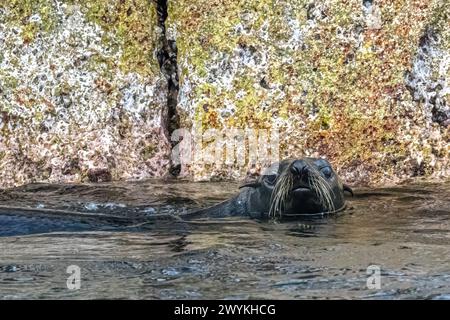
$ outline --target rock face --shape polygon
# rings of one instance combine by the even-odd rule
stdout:
[[[168,174],[170,166],[171,145],[166,137],[177,127],[185,128],[195,141],[182,134],[184,142],[191,141],[189,156],[184,157],[181,174],[196,180],[238,178],[258,172],[265,163],[257,157],[270,149],[271,159],[312,155],[327,157],[347,182],[365,184],[394,183],[413,176],[450,177],[449,152],[450,124],[450,7],[440,0],[384,1],[354,0],[153,0],[11,0],[0,4],[0,188],[37,181],[96,181],[143,178]],[[213,161],[205,161],[212,149],[215,153]],[[225,139],[218,139],[218,132],[225,132]]]
[[[178,105],[182,125],[195,128],[201,132],[210,128],[259,128],[279,131],[280,157],[315,155],[327,157],[349,183],[393,183],[410,176],[449,176],[449,110],[450,66],[449,7],[441,1],[296,0],[277,1],[269,0],[175,0],[169,2],[168,36],[177,41],[180,90]],[[241,167],[231,163],[221,166],[216,163],[202,164],[193,161],[185,173],[200,179],[208,179],[211,175],[219,177],[238,177],[258,169],[258,162]]]
[[[168,169],[170,149],[162,124],[167,101],[167,81],[160,71],[154,52],[157,47],[157,20],[155,7],[144,1],[84,1],[14,0],[0,5],[0,187],[39,181],[59,182],[64,181],[103,181],[113,179],[141,178],[164,175]]]

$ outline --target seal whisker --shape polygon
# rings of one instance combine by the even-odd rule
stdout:
[[[323,206],[329,211],[334,211],[335,207],[334,205],[333,198],[335,196],[334,192],[328,182],[325,180],[317,169],[311,166],[310,165],[308,178],[308,182],[312,189],[314,193],[315,192],[317,197]]]
[[[281,217],[283,208],[285,203],[288,199],[288,198],[293,186],[293,177],[289,170],[285,170],[285,171],[281,173],[274,187],[273,191],[271,195],[270,204],[269,217],[275,218],[277,215]]]

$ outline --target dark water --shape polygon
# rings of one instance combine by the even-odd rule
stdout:
[[[86,185],[50,185],[36,184],[0,193],[0,299],[72,298],[77,299],[106,298],[156,299],[248,299],[358,298],[373,299],[450,299],[450,183],[432,184],[423,183],[388,189],[357,189],[355,198],[349,199],[350,209],[342,216],[317,220],[276,223],[233,218],[189,222],[151,219],[156,214],[176,215],[190,209],[214,204],[234,194],[238,186],[231,183],[199,183],[149,181],[145,182]],[[367,289],[367,268],[370,264],[381,268],[381,289]],[[66,285],[69,265],[79,266],[81,274],[80,290],[69,290]]]

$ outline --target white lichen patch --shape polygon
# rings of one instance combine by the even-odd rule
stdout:
[[[24,42],[22,35],[23,29],[0,20],[0,175],[0,187],[16,185],[37,181],[59,182],[64,181],[88,181],[90,171],[100,169],[107,171],[113,179],[126,178],[142,178],[165,174],[168,164],[169,146],[162,127],[162,112],[166,104],[166,82],[162,76],[146,77],[136,73],[121,71],[118,66],[123,50],[115,43],[105,43],[104,31],[99,26],[87,21],[79,7],[53,1],[57,23],[56,28],[48,33],[39,33],[32,42]],[[29,17],[36,23],[40,23],[39,14]],[[9,10],[3,9],[2,15],[8,18]]]
[[[450,126],[450,105],[447,105],[450,95],[450,52],[441,47],[441,37],[432,30],[427,30],[426,34],[423,36],[422,41],[412,65],[411,71],[406,75],[405,82],[410,89],[414,100],[423,102],[425,111],[429,120],[441,123],[446,126]]]

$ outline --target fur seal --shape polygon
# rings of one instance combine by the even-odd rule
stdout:
[[[31,208],[0,206],[0,225],[5,225],[0,230],[0,235],[18,235],[30,233],[41,233],[68,230],[96,230],[139,229],[158,222],[191,221],[197,218],[219,218],[237,216],[248,217],[261,220],[266,219],[318,217],[333,214],[344,210],[346,206],[345,202],[344,191],[348,191],[353,195],[351,188],[343,184],[327,160],[317,158],[286,159],[269,167],[257,180],[241,185],[239,193],[230,199],[208,208],[193,211],[178,215],[162,213],[148,216],[116,215],[97,213],[87,213],[74,211],[40,208]]]
[[[320,158],[304,158],[300,159],[289,159],[273,164],[255,181],[241,185],[239,194],[232,198],[209,208],[204,209],[188,214],[191,218],[200,216],[213,217],[248,216],[255,219],[288,218],[329,215],[342,211],[346,208],[344,190],[354,195],[352,189],[341,181],[327,160]]]

